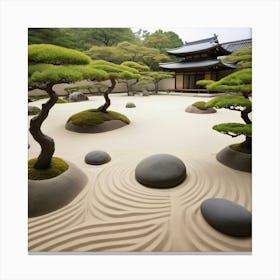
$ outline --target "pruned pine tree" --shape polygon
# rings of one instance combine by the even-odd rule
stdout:
[[[240,144],[240,148],[251,152],[252,140],[252,122],[248,116],[252,109],[252,105],[251,101],[243,96],[235,95],[226,95],[222,96],[218,96],[208,101],[205,105],[205,107],[210,108],[214,108],[219,109],[223,108],[228,109],[234,111],[238,111],[241,113],[241,117],[246,124],[238,123],[224,123],[213,126],[213,129],[221,133],[228,135],[232,137],[236,137],[241,135],[245,135],[245,141]]]
[[[119,79],[138,79],[142,76],[139,73],[139,71],[133,68],[123,65],[119,65],[109,62],[102,60],[96,60],[91,63],[91,66],[95,68],[93,69],[104,71],[106,72],[111,83],[111,84],[108,88],[103,94],[105,99],[105,103],[97,109],[99,111],[105,113],[111,104],[110,97],[109,99],[109,94],[113,91],[117,83],[118,78]]]
[[[53,88],[54,85],[62,83],[71,83],[88,79],[103,80],[109,78],[106,72],[102,70],[93,68],[90,63],[91,61],[88,56],[76,50],[73,50],[53,45],[45,44],[36,44],[28,46],[28,85],[29,89],[40,89],[46,91],[50,99],[46,103],[42,105],[42,110],[38,115],[31,119],[30,124],[30,132],[35,140],[38,142],[41,147],[41,152],[34,165],[34,169],[45,169],[49,167],[55,150],[55,144],[53,139],[42,132],[41,129],[42,124],[48,116],[50,110],[54,105],[58,98]]]

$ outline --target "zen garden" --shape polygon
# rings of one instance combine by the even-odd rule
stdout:
[[[252,173],[252,38],[244,38],[228,41],[220,41],[219,33],[185,42],[189,38],[181,38],[175,32],[158,30],[153,33],[140,29],[136,32],[129,28],[30,28],[28,32],[28,109],[29,127],[28,150],[28,252],[234,252],[252,252]]]

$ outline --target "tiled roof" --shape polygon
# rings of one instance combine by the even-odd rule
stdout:
[[[159,64],[162,68],[170,70],[179,69],[186,69],[205,68],[218,65],[228,67],[226,68],[231,68],[235,69],[236,67],[235,65],[231,63],[227,63],[223,62],[218,59],[214,59],[212,60],[201,61],[189,62],[177,62],[165,63],[161,63]]]
[[[251,39],[246,39],[235,41],[224,43],[221,44],[223,48],[231,52],[244,48],[251,46],[252,46],[252,39],[250,38]]]
[[[176,48],[172,49],[166,49],[167,53],[175,55],[180,55],[193,53],[210,50],[214,48],[218,47],[224,52],[229,54],[229,53],[239,49],[247,47],[252,45],[252,39],[247,39],[229,42],[223,43],[219,43],[216,35],[214,33],[214,36],[210,38],[195,41],[189,42],[187,42],[181,47]]]
[[[176,48],[172,49],[167,49],[166,51],[170,54],[181,54],[197,52],[205,50],[209,50],[216,47],[218,44],[217,36],[215,34],[213,37],[196,41],[191,42],[187,42],[181,47]]]

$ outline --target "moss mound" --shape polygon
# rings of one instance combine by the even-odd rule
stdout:
[[[238,143],[230,145],[230,149],[231,148],[236,151],[248,154],[251,154],[252,153],[251,149],[241,144],[244,144],[242,143]]]
[[[33,167],[37,159],[37,158],[32,159],[28,161],[28,179],[33,180],[43,180],[52,178],[57,176],[61,174],[69,168],[68,164],[62,159],[57,157],[53,157],[51,163],[50,167],[46,169],[36,169]]]
[[[108,111],[104,113],[99,111],[95,109],[90,109],[78,113],[73,115],[69,118],[67,122],[71,121],[74,125],[79,126],[92,126],[100,124],[106,121],[115,120],[119,120],[129,125],[130,121],[125,115],[112,111]]]
[[[199,101],[194,103],[191,105],[201,110],[207,110],[207,107],[205,107],[206,102],[202,101]]]

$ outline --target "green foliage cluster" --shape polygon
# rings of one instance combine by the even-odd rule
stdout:
[[[76,50],[69,49],[58,46],[47,44],[32,44],[34,45],[29,45],[28,50],[28,59],[29,63],[33,64],[34,63],[51,64],[55,65],[68,64],[89,64],[90,60],[90,58],[86,55]]]
[[[81,50],[86,50],[94,45],[101,46],[111,46],[123,41],[127,41],[133,43],[137,43],[141,40],[134,34],[130,28],[29,28],[28,33],[28,44],[50,44]]]
[[[71,93],[77,91],[87,91],[89,93],[95,93],[95,91],[100,92],[100,93],[105,92],[108,88],[108,86],[102,83],[99,83],[95,82],[95,83],[90,85],[74,86],[67,87],[63,90],[67,91],[67,93]]]
[[[213,129],[221,133],[228,134],[235,137],[241,135],[251,136],[252,134],[252,124],[231,123],[230,123],[221,123],[223,124],[218,124],[213,126]]]
[[[252,90],[252,69],[248,68],[249,69],[244,69],[234,72],[218,81],[211,83],[206,86],[207,89],[212,90],[228,91],[250,93]]]
[[[207,107],[205,106],[206,102],[202,101],[198,101],[194,103],[191,105],[201,110],[207,110]]]
[[[205,87],[215,82],[212,80],[198,80],[196,83],[196,85]]]
[[[249,108],[252,106],[252,102],[248,99],[243,96],[237,95],[225,95],[221,96],[218,96],[208,101],[205,105],[208,108],[212,107],[217,108],[228,108],[241,107],[245,107]]]
[[[29,65],[29,86],[36,88],[36,87],[40,88],[39,85],[47,83],[50,84],[69,83],[73,83],[77,81],[88,80],[103,80],[109,77],[106,72],[101,69],[98,70],[90,65],[83,65],[85,66],[77,65],[63,65],[41,64],[35,65]]]
[[[105,113],[101,112],[96,109],[90,109],[75,114],[70,117],[68,121],[68,122],[71,121],[74,125],[79,126],[92,126],[100,124],[104,122],[105,121],[116,120],[120,120],[128,124],[130,123],[130,120],[124,115],[117,112],[111,111],[106,111]]]
[[[146,34],[145,38],[143,42],[144,46],[152,48],[156,48],[160,50],[161,54],[165,52],[167,48],[174,48],[179,47],[183,45],[183,42],[177,34],[171,31],[169,31],[165,32],[160,29],[153,32],[155,33],[150,34]]]
[[[129,74],[129,79],[136,78],[140,78],[140,74],[139,74],[138,70],[129,67],[124,65],[119,65],[109,62],[102,60],[96,60],[91,63],[91,66],[96,70],[106,71],[108,78],[116,79],[121,78],[125,78],[125,76]]]
[[[225,61],[236,63],[237,67],[237,68],[241,69],[246,68],[252,68],[252,47],[247,47],[249,48],[244,48],[240,49],[225,57],[224,60]]]
[[[68,165],[63,159],[57,157],[53,157],[51,161],[51,163],[49,167],[45,169],[36,169],[33,167],[35,163],[37,160],[37,158],[32,159],[28,161],[28,179],[33,180],[43,180],[52,178],[57,176],[61,174],[67,170],[69,166]]]
[[[148,66],[146,65],[141,64],[133,61],[126,61],[124,62],[120,65],[125,66],[136,69],[137,70],[140,72],[145,72],[150,70]]]
[[[154,48],[150,48],[139,45],[134,44],[127,42],[122,42],[117,45],[110,47],[94,46],[85,53],[90,56],[94,60],[104,60],[118,64],[120,64],[126,61],[137,62],[148,66],[154,70],[159,69],[158,62],[167,62],[171,60],[167,55],[161,54],[159,50]]]

